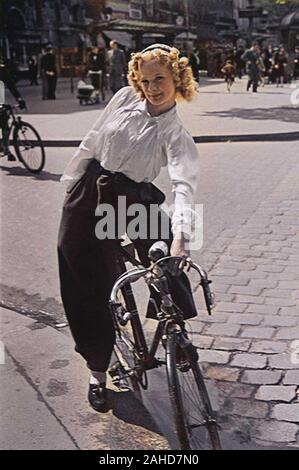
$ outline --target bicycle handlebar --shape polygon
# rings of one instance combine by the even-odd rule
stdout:
[[[121,275],[113,286],[110,297],[110,303],[119,306],[118,295],[121,288],[126,284],[135,282],[141,278],[147,277],[146,282],[150,285],[154,285],[156,280],[160,277],[155,271],[155,270],[161,263],[170,261],[179,261],[181,266],[179,269],[182,271],[188,266],[188,271],[191,267],[200,275],[200,281],[199,285],[201,285],[203,289],[206,306],[209,314],[211,314],[211,310],[215,305],[214,296],[209,287],[210,281],[205,270],[199,265],[193,262],[190,258],[186,258],[181,256],[166,256],[153,263],[150,268],[135,267]],[[161,268],[162,273],[164,273],[163,269]]]
[[[121,288],[126,284],[128,283],[135,282],[146,275],[148,271],[148,269],[144,268],[137,268],[137,267],[130,270],[129,270],[120,276],[115,283],[111,292],[110,297],[111,302],[118,304],[118,293]]]

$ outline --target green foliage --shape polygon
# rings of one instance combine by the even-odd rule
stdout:
[[[263,9],[268,11],[271,15],[281,19],[282,18],[289,13],[293,11],[297,8],[299,8],[299,0],[255,0],[253,4],[257,7],[262,7]]]
[[[254,2],[256,6],[259,6],[267,8],[279,7],[286,8],[293,8],[297,6],[299,7],[299,0],[257,0]]]

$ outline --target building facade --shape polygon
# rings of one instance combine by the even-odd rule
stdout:
[[[156,40],[168,43],[173,43],[176,36],[191,29],[189,10],[190,0],[181,1],[175,0],[133,0],[129,1],[121,0],[108,0],[100,2],[93,0],[86,0],[87,10],[87,16],[92,17],[93,22],[90,28],[90,34],[94,36],[102,31],[106,37],[118,40],[120,44],[130,49],[137,50],[146,45]]]
[[[44,47],[49,44],[53,45],[57,53],[58,67],[66,70],[74,65],[73,49],[78,45],[78,38],[81,33],[84,33],[86,27],[85,4],[84,0],[64,0],[60,1],[52,0],[2,0],[2,20],[0,40],[1,40],[1,54],[7,59],[21,67],[25,67],[29,56],[39,56]]]
[[[80,66],[86,62],[87,53],[92,45],[108,45],[111,39],[116,39],[125,50],[137,50],[153,42],[174,43],[176,36],[185,34],[188,40],[194,29],[193,0],[73,0],[2,0],[1,5],[3,12],[1,16],[3,23],[1,30],[1,50],[3,56],[22,66],[26,66],[27,60],[30,55],[39,55],[44,47],[49,43],[54,46],[58,61],[58,66],[62,75],[67,75],[71,73],[80,73]]]

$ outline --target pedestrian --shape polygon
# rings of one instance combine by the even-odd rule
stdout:
[[[295,80],[299,79],[299,47],[296,47],[293,59],[293,79]]]
[[[234,59],[236,66],[236,74],[240,80],[242,77],[244,70],[244,62],[241,58],[245,51],[244,51],[243,47],[240,46],[239,48],[234,51]]]
[[[226,62],[222,69],[221,70],[224,75],[226,84],[227,84],[227,89],[229,93],[231,90],[231,88],[235,80],[235,68],[232,62],[232,60],[226,60]]]
[[[40,65],[42,81],[42,100],[56,100],[56,95],[57,75],[56,58],[52,46],[48,45],[45,49],[45,53],[41,59],[41,65]]]
[[[197,81],[199,81],[199,59],[195,54],[190,44],[185,44],[184,50],[182,51],[182,55],[187,57],[189,61],[189,64],[192,70],[194,79]]]
[[[3,103],[0,102],[0,127],[2,135],[0,143],[0,156],[2,157],[7,156],[8,161],[15,161],[16,159],[14,155],[10,152],[9,147],[9,136],[8,115],[5,106],[1,106],[1,105],[5,104],[5,99]],[[26,103],[18,90],[14,81],[11,75],[9,68],[5,62],[0,57],[0,82],[3,82],[15,99],[19,105],[20,109],[26,109]]]
[[[280,84],[283,87],[284,82],[286,78],[286,68],[288,64],[288,60],[286,52],[283,46],[280,46],[278,50],[275,52],[273,62],[274,66],[273,67],[274,77],[276,84],[278,88]]]
[[[194,78],[198,83],[199,79],[199,60],[197,56],[195,55],[194,51],[190,50],[189,50],[187,54],[187,57],[193,73]]]
[[[248,75],[247,90],[248,92],[252,85],[252,90],[255,94],[258,88],[258,84],[260,79],[260,70],[259,66],[260,60],[260,51],[259,46],[257,42],[253,42],[251,48],[245,51],[245,53],[241,56],[242,60],[246,63],[246,70]]]
[[[272,64],[273,56],[273,49],[272,44],[269,44],[264,50],[264,56],[263,61],[264,59],[265,74],[264,74],[267,79],[268,83],[272,81],[272,70],[273,62]]]
[[[30,86],[34,85],[38,85],[37,77],[38,73],[38,69],[36,57],[34,56],[29,56],[27,63],[28,65],[29,72]]]
[[[100,91],[102,98],[103,102],[105,99],[104,87],[106,75],[106,63],[107,61],[105,49],[99,46],[97,47],[93,47],[91,51],[88,56],[88,70],[92,85],[96,91],[98,97]]]
[[[98,239],[95,234],[95,227],[99,217],[94,216],[96,208],[117,206],[119,196],[125,196],[127,208],[136,203],[142,204],[148,215],[147,238],[139,236],[133,241],[141,261],[146,266],[150,265],[147,256],[149,247],[158,239],[150,234],[151,220],[149,216],[150,205],[163,203],[165,196],[152,182],[159,174],[162,166],[167,166],[173,187],[175,207],[169,237],[164,238],[170,249],[172,255],[187,255],[186,239],[188,235],[187,220],[181,214],[183,204],[193,202],[198,178],[195,170],[198,160],[197,148],[192,138],[184,128],[177,115],[176,99],[191,100],[196,94],[196,84],[186,57],[181,57],[177,49],[161,44],[155,44],[131,56],[128,78],[131,86],[125,87],[116,93],[89,133],[85,136],[73,158],[67,166],[62,178],[70,184],[65,198],[59,233],[58,250],[61,293],[65,311],[76,346],[75,350],[83,356],[90,371],[88,398],[91,406],[98,411],[104,411],[106,403],[106,374],[113,348],[115,337],[112,319],[108,307],[109,296],[116,277],[115,269],[116,261],[114,256],[119,242],[114,239]],[[187,276],[181,274],[177,277],[170,277],[170,286],[175,302],[186,314],[186,318],[194,317],[197,313]],[[131,220],[126,209],[121,215],[127,216],[126,225]]]
[[[110,50],[108,51],[109,69],[110,83],[110,87],[114,95],[119,90],[124,86],[124,77],[126,73],[127,67],[127,63],[125,58],[125,54],[119,47],[117,41],[113,40],[110,43]]]

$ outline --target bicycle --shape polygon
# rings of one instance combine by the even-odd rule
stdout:
[[[148,387],[147,371],[166,364],[169,394],[172,407],[176,433],[181,449],[185,450],[205,448],[216,450],[221,449],[218,427],[199,364],[197,349],[192,343],[186,330],[183,313],[174,303],[168,288],[166,273],[181,272],[193,268],[200,276],[199,284],[203,290],[207,310],[210,315],[214,304],[214,298],[209,286],[210,282],[204,269],[189,258],[167,256],[168,250],[167,245],[163,242],[157,242],[149,249],[149,256],[151,263],[150,268],[145,268],[134,257],[129,248],[119,245],[119,251],[118,264],[123,273],[118,278],[113,287],[110,298],[110,308],[114,323],[116,334],[114,353],[117,359],[109,371],[113,381],[120,388],[123,383],[130,384],[134,391],[140,393],[140,387],[146,391]],[[158,324],[150,345],[148,346],[137,308],[131,284],[142,278],[158,292],[161,298],[161,304],[160,309],[156,308]],[[159,359],[156,355],[158,348],[161,344],[165,353],[165,360]],[[135,266],[127,272],[125,262],[130,262]]]
[[[10,142],[10,136],[12,131],[12,143],[14,147],[17,158],[25,167],[29,171],[33,173],[38,173],[43,169],[45,162],[45,152],[42,140],[34,127],[30,123],[23,121],[20,116],[15,116],[14,109],[20,107],[17,105],[12,106],[7,104],[2,104],[0,107],[0,114],[2,114],[4,119],[8,121],[8,127],[3,134],[3,140],[4,148],[9,146]]]

